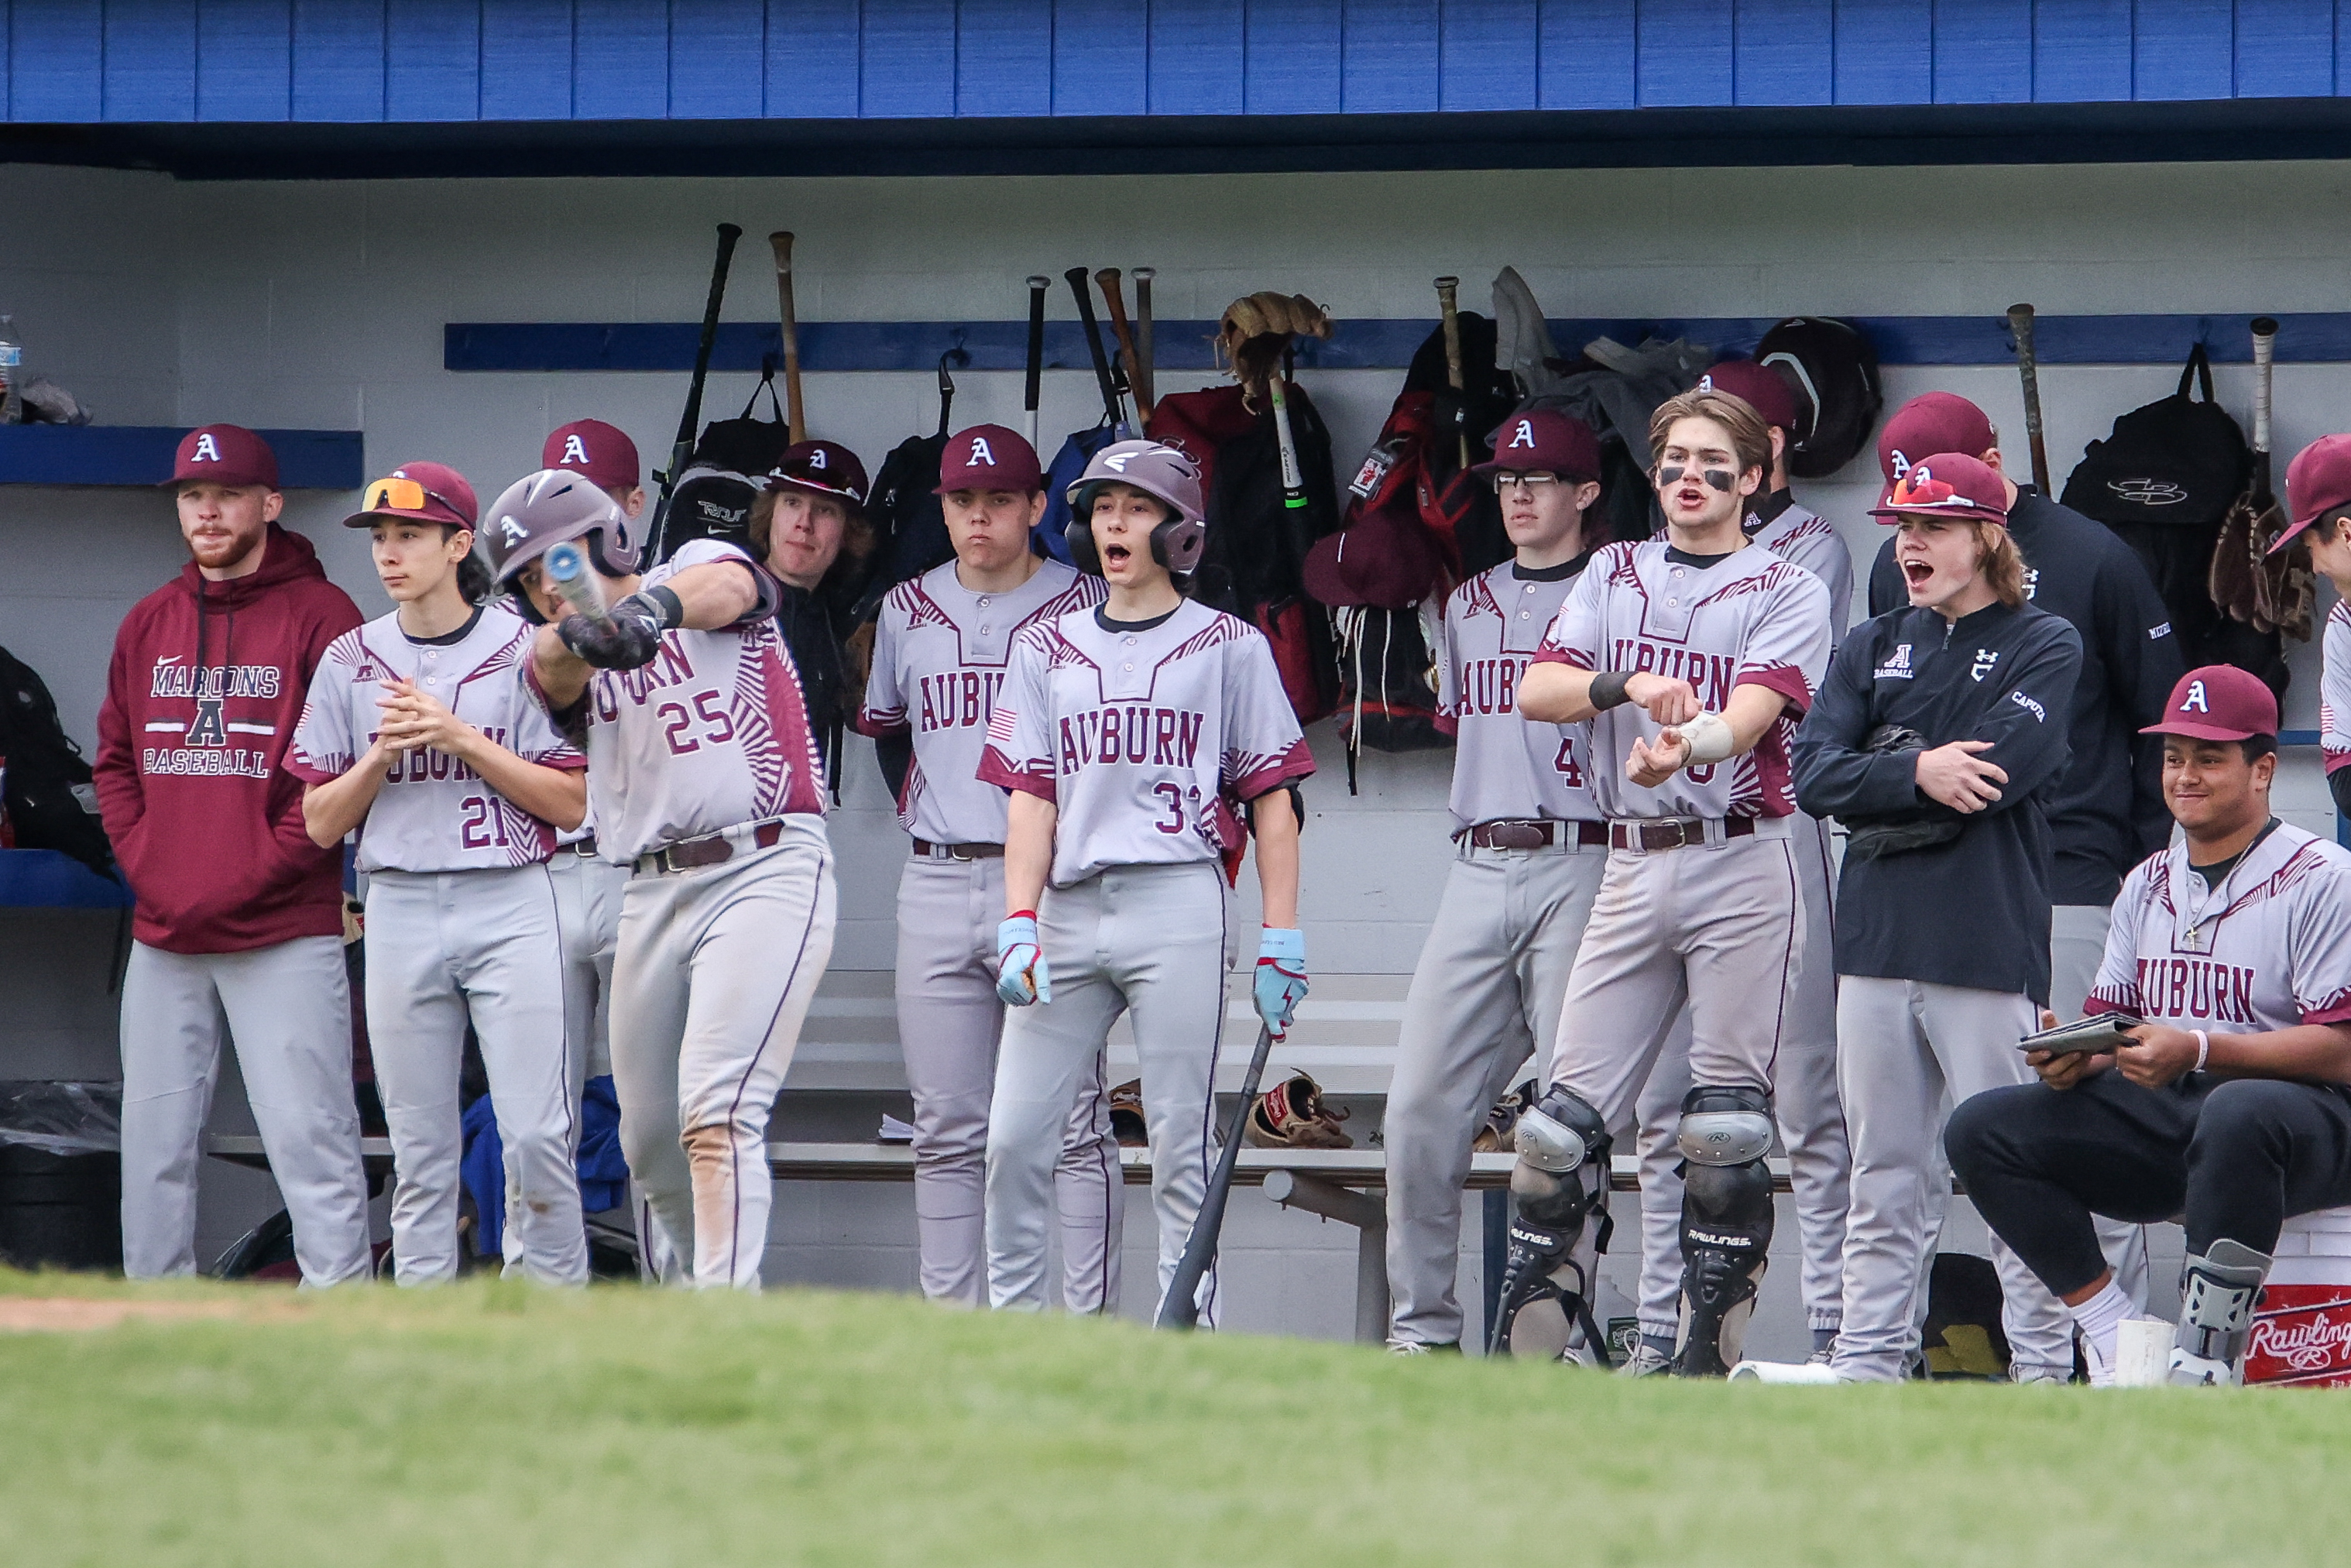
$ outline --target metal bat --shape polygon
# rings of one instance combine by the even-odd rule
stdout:
[[[1134,402],[1135,415],[1138,423],[1147,423],[1152,413],[1150,401],[1144,392],[1135,344],[1125,308],[1121,285],[1121,272],[1114,267],[1097,270],[1093,278],[1105,298],[1113,334],[1120,347]]]
[[[2037,380],[2037,362],[2034,347],[2034,308],[2027,302],[2011,306],[2006,315],[2015,339],[2034,484],[2043,496],[2051,495],[2051,479],[2044,442],[2043,412]]]
[[[1156,407],[1153,329],[1154,319],[1152,288],[1156,269],[1138,267],[1130,273],[1135,287],[1135,344],[1137,354],[1133,378],[1138,397],[1144,406]]]
[[[657,473],[660,494],[648,536],[652,542],[649,559],[661,560],[669,503],[679,478],[689,465],[699,427],[699,415],[734,248],[743,231],[737,225],[717,225],[717,246],[690,389],[666,470]]]
[[[1241,1089],[1239,1103],[1225,1134],[1222,1148],[1155,1324],[1157,1329],[1196,1329],[1199,1312],[1196,1299],[1199,1284],[1213,1263],[1248,1117],[1256,1102],[1272,1041],[1270,1026],[1262,1026]]]
[[[782,350],[784,360],[789,440],[795,444],[807,439],[797,328],[791,253],[795,235],[789,231],[777,231],[768,235],[776,264]]]
[[[1037,446],[1040,435],[1040,414],[1046,299],[1050,279],[1043,275],[1031,275],[1027,280],[1030,297],[1024,405],[1027,416],[1027,434],[1032,449]]]
[[[1284,507],[1290,509],[1302,509],[1309,504],[1303,486],[1301,467],[1297,455],[1286,396],[1286,366],[1277,363],[1269,382],[1278,442]]]
[[[1458,393],[1466,388],[1458,311],[1458,277],[1444,276],[1434,279],[1440,304],[1447,359],[1448,384]],[[1466,470],[1471,463],[1468,434],[1464,431],[1458,434],[1458,465]]]
[[[1115,427],[1124,423],[1117,387],[1102,339],[1102,335],[1087,286],[1089,275],[1083,267],[1071,268],[1064,274],[1077,304],[1104,407],[1104,423]]]
[[[555,592],[577,612],[601,629],[610,629],[612,624],[600,582],[590,570],[584,551],[575,542],[565,540],[549,547],[545,555],[546,575]]]

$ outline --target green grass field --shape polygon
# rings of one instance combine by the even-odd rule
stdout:
[[[712,1299],[609,1288],[568,1296],[489,1281],[420,1294],[370,1288],[323,1297],[200,1283],[162,1288],[0,1273],[0,1293],[237,1303],[234,1318],[131,1322],[99,1332],[0,1333],[0,1562],[24,1568],[403,1564],[1982,1564],[2335,1563],[2351,1554],[2340,1462],[2351,1439],[2351,1399],[2318,1393],[2101,1392],[1948,1385],[1882,1390],[1697,1385],[1241,1336],[1164,1337],[1122,1324],[954,1314],[906,1299],[800,1291]]]

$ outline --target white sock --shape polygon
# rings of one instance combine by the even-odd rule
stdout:
[[[2114,1381],[2119,1324],[2135,1314],[2130,1298],[2110,1279],[2108,1283],[2091,1298],[2070,1310],[2082,1336],[2091,1386],[2111,1386]]]

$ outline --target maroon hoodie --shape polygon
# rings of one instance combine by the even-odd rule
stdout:
[[[193,564],[133,607],[118,632],[100,720],[95,784],[116,856],[137,896],[133,935],[148,946],[183,954],[235,952],[341,931],[341,851],[314,846],[304,829],[301,783],[283,768],[312,674],[330,643],[363,620],[350,598],[328,580],[308,540],[271,524],[259,570],[234,580],[208,582]]]

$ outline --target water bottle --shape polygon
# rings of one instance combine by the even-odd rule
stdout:
[[[22,371],[22,348],[16,339],[11,314],[0,313],[0,423],[16,423],[23,421],[23,408],[21,393]]]

